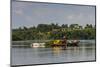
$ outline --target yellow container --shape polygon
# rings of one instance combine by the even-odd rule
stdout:
[[[60,40],[54,40],[54,42],[52,43],[56,44],[60,44]]]

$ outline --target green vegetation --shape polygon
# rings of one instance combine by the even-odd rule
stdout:
[[[53,45],[53,40],[51,41],[46,42],[45,47],[51,47],[52,43]]]
[[[52,23],[53,24],[38,24],[38,26],[36,27],[34,26],[29,28],[25,27],[21,28],[21,27],[16,29],[12,29],[12,40],[14,41],[29,40],[51,40],[58,39],[62,39],[62,38],[64,35],[67,36],[68,39],[75,39],[73,38],[82,39],[95,39],[95,34],[96,36],[95,32],[95,28],[96,30],[95,26],[94,26],[91,24],[86,24],[86,26],[84,26],[84,27],[77,24],[73,24],[69,25],[65,24],[60,25]]]

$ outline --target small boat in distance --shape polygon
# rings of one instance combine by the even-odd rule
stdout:
[[[60,43],[53,44],[50,46],[55,47],[72,47],[70,46],[75,47],[76,45],[76,47],[80,46],[78,45],[80,41],[76,40],[72,40],[74,41],[69,41],[65,44],[61,43],[63,42],[61,40]]]
[[[32,47],[34,48],[45,47],[45,43],[32,43],[31,46]]]

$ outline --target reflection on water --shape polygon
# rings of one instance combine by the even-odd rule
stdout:
[[[56,55],[60,55],[61,51],[62,53],[61,47],[53,47],[52,50],[53,54]]]
[[[68,62],[83,61],[90,61],[95,60],[95,43],[89,44],[89,43],[84,45],[84,44],[81,43],[79,47],[67,47],[67,48],[66,50],[62,50],[62,49],[61,47],[47,48],[12,48],[12,56],[11,54],[12,58],[11,58],[12,60],[12,65],[21,65],[34,64],[38,64],[53,63]]]

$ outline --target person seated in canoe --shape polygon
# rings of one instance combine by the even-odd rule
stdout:
[[[77,38],[78,37],[74,37],[74,38],[72,42],[72,43],[76,43],[79,42]]]
[[[72,43],[77,43],[79,41],[77,40],[73,40]]]
[[[73,46],[78,46],[79,41],[78,41],[76,37],[75,37],[73,41],[72,42]]]

